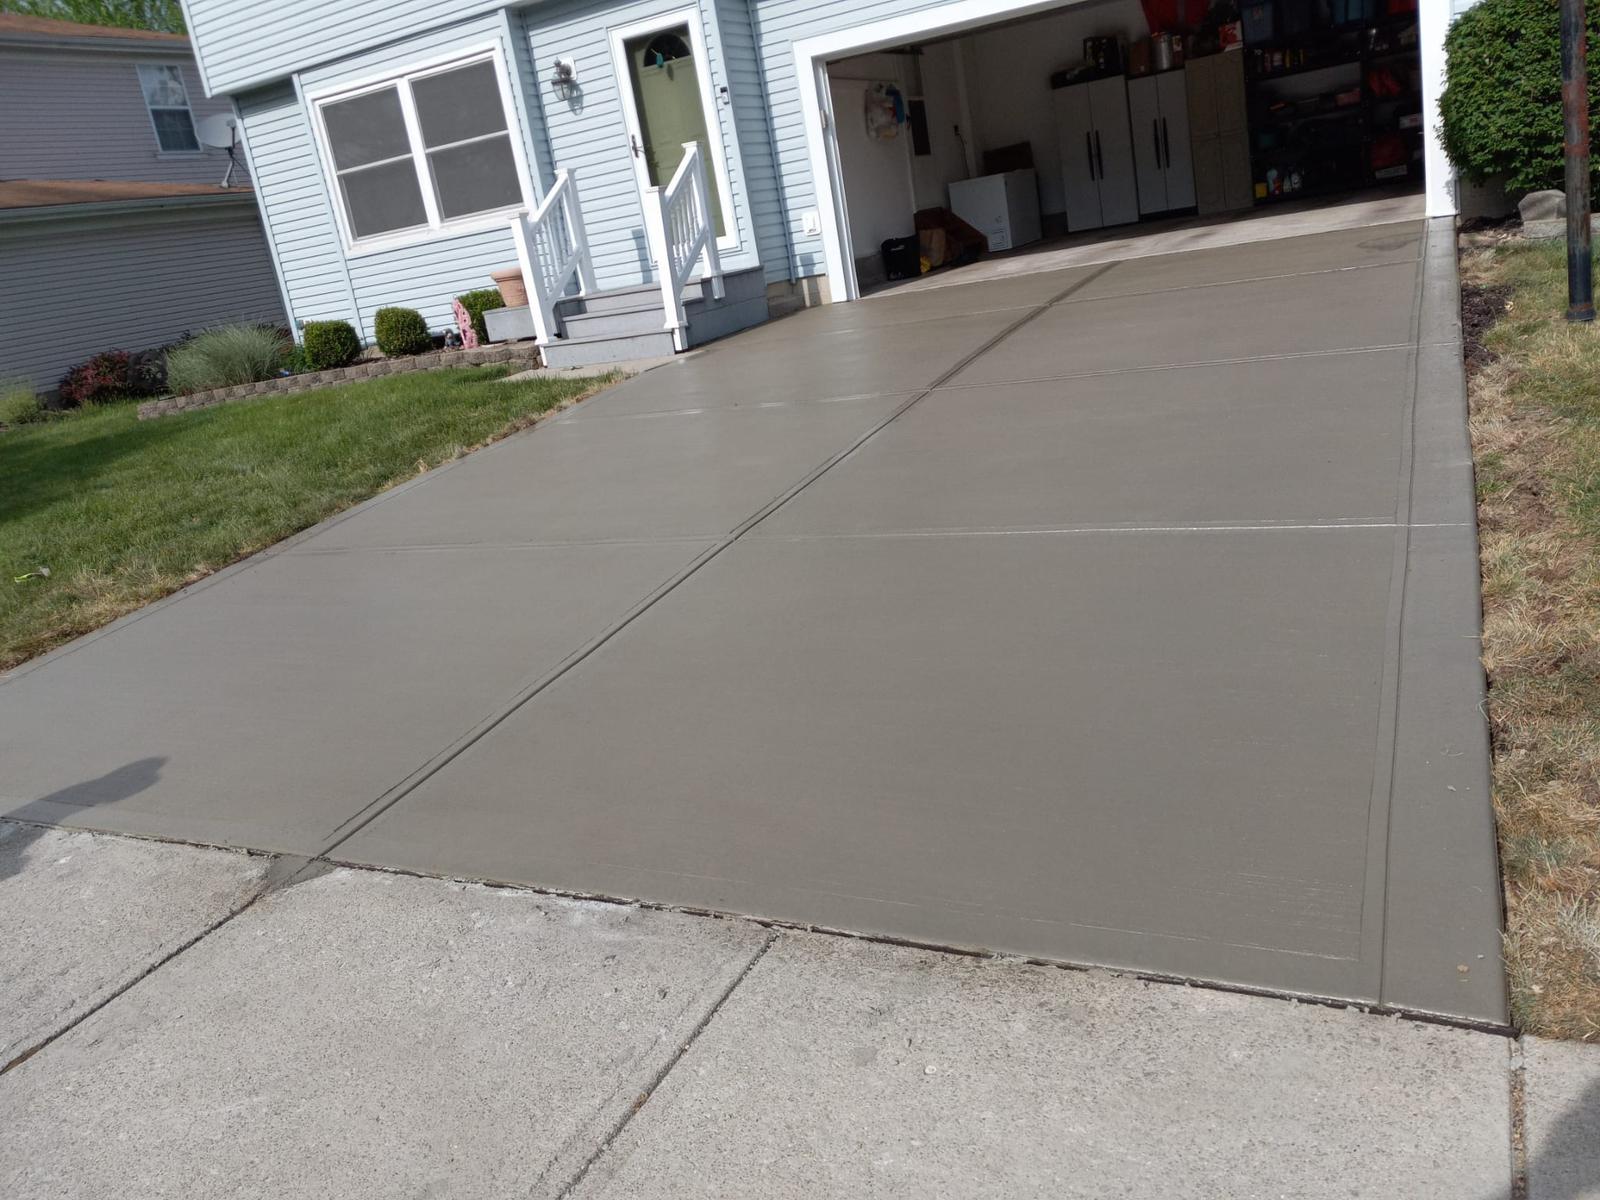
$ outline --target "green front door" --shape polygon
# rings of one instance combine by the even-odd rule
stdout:
[[[727,233],[712,155],[718,152],[709,139],[699,72],[688,27],[682,25],[629,38],[625,43],[640,133],[634,152],[643,158],[651,185],[666,186],[684,156],[683,143],[698,142],[706,172],[709,195],[718,238]]]

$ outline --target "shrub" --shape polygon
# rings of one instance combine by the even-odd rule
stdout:
[[[129,355],[128,368],[129,391],[135,395],[160,395],[168,390],[166,365],[168,355],[188,338],[186,334],[184,339],[164,346],[136,352]]]
[[[25,380],[0,381],[0,425],[14,426],[41,420],[44,416],[42,407],[32,385]]]
[[[1441,98],[1441,134],[1447,154],[1464,177],[1475,182],[1503,176],[1509,190],[1517,193],[1563,186],[1563,121],[1560,89],[1559,6],[1551,0],[1484,0],[1458,17],[1447,36],[1446,86]],[[1600,39],[1600,0],[1591,0],[1586,9],[1591,47]],[[1589,74],[1591,111],[1600,98],[1600,70]],[[1600,137],[1600,123],[1593,134]]]
[[[278,372],[290,343],[285,331],[274,327],[256,324],[238,324],[210,329],[173,348],[166,356],[166,384],[175,393],[186,394],[269,379]]]
[[[304,373],[311,370],[304,347],[297,343],[293,343],[289,348],[283,361],[280,373],[291,375]]]
[[[129,377],[129,355],[126,351],[110,350],[96,355],[89,360],[70,369],[62,378],[58,386],[58,399],[61,407],[68,408],[125,397],[132,393]]]
[[[379,309],[375,315],[374,328],[377,347],[385,356],[400,356],[424,353],[432,348],[432,339],[425,321],[417,310],[401,307],[387,307]]]
[[[478,344],[486,343],[488,338],[483,314],[490,310],[501,308],[505,306],[503,298],[497,289],[490,288],[471,291],[456,298],[468,316]]]
[[[359,355],[362,347],[355,329],[346,321],[308,321],[302,329],[302,341],[306,366],[313,371],[327,370],[347,365]]]

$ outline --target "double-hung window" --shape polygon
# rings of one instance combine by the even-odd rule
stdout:
[[[488,56],[407,76],[317,104],[336,188],[351,243],[431,229],[441,229],[524,205],[522,178],[495,59]]]
[[[137,69],[144,97],[160,151],[167,153],[196,153],[201,151],[181,69],[178,65],[161,65],[139,64]]]

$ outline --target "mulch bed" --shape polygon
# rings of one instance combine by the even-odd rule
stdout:
[[[1500,285],[1490,286],[1463,284],[1461,295],[1463,345],[1465,363],[1469,374],[1493,362],[1498,356],[1484,344],[1484,339],[1488,332],[1505,312],[1513,290],[1508,286]]]

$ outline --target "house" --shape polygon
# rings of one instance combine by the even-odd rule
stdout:
[[[855,298],[883,237],[912,234],[914,211],[948,203],[952,182],[1009,170],[1031,171],[1045,232],[1250,205],[1362,185],[1424,186],[1430,213],[1454,212],[1454,182],[1433,129],[1452,0],[1265,1],[1244,5],[1243,46],[1222,50],[1214,73],[1150,30],[1206,22],[1207,0],[553,0],[350,0],[313,7],[184,0],[207,92],[229,97],[238,115],[291,319],[348,318],[369,338],[376,308],[406,304],[443,328],[454,294],[489,285],[491,273],[518,264],[533,296],[527,309],[500,317],[502,332],[539,335],[553,361],[585,361],[703,340],[784,306]],[[1382,156],[1334,135],[1358,119],[1383,132]],[[1072,70],[1090,48],[1104,57],[1106,38],[1119,44],[1094,73]],[[1323,121],[1318,152],[1300,115],[1313,109]],[[863,109],[875,104],[892,114],[869,134]],[[1333,11],[1347,19],[1335,28],[1306,40]],[[1101,91],[1095,118],[1080,84]],[[1211,31],[1211,50],[1234,38]]]
[[[67,369],[106,349],[142,350],[167,343],[189,331],[233,321],[286,321],[252,188],[239,170],[228,187],[221,186],[230,161],[226,149],[202,146],[199,133],[205,118],[232,113],[227,101],[206,98],[187,38],[168,33],[98,27],[0,12],[0,267],[0,301],[9,315],[0,331],[0,379],[24,378],[41,391],[53,388]]]

